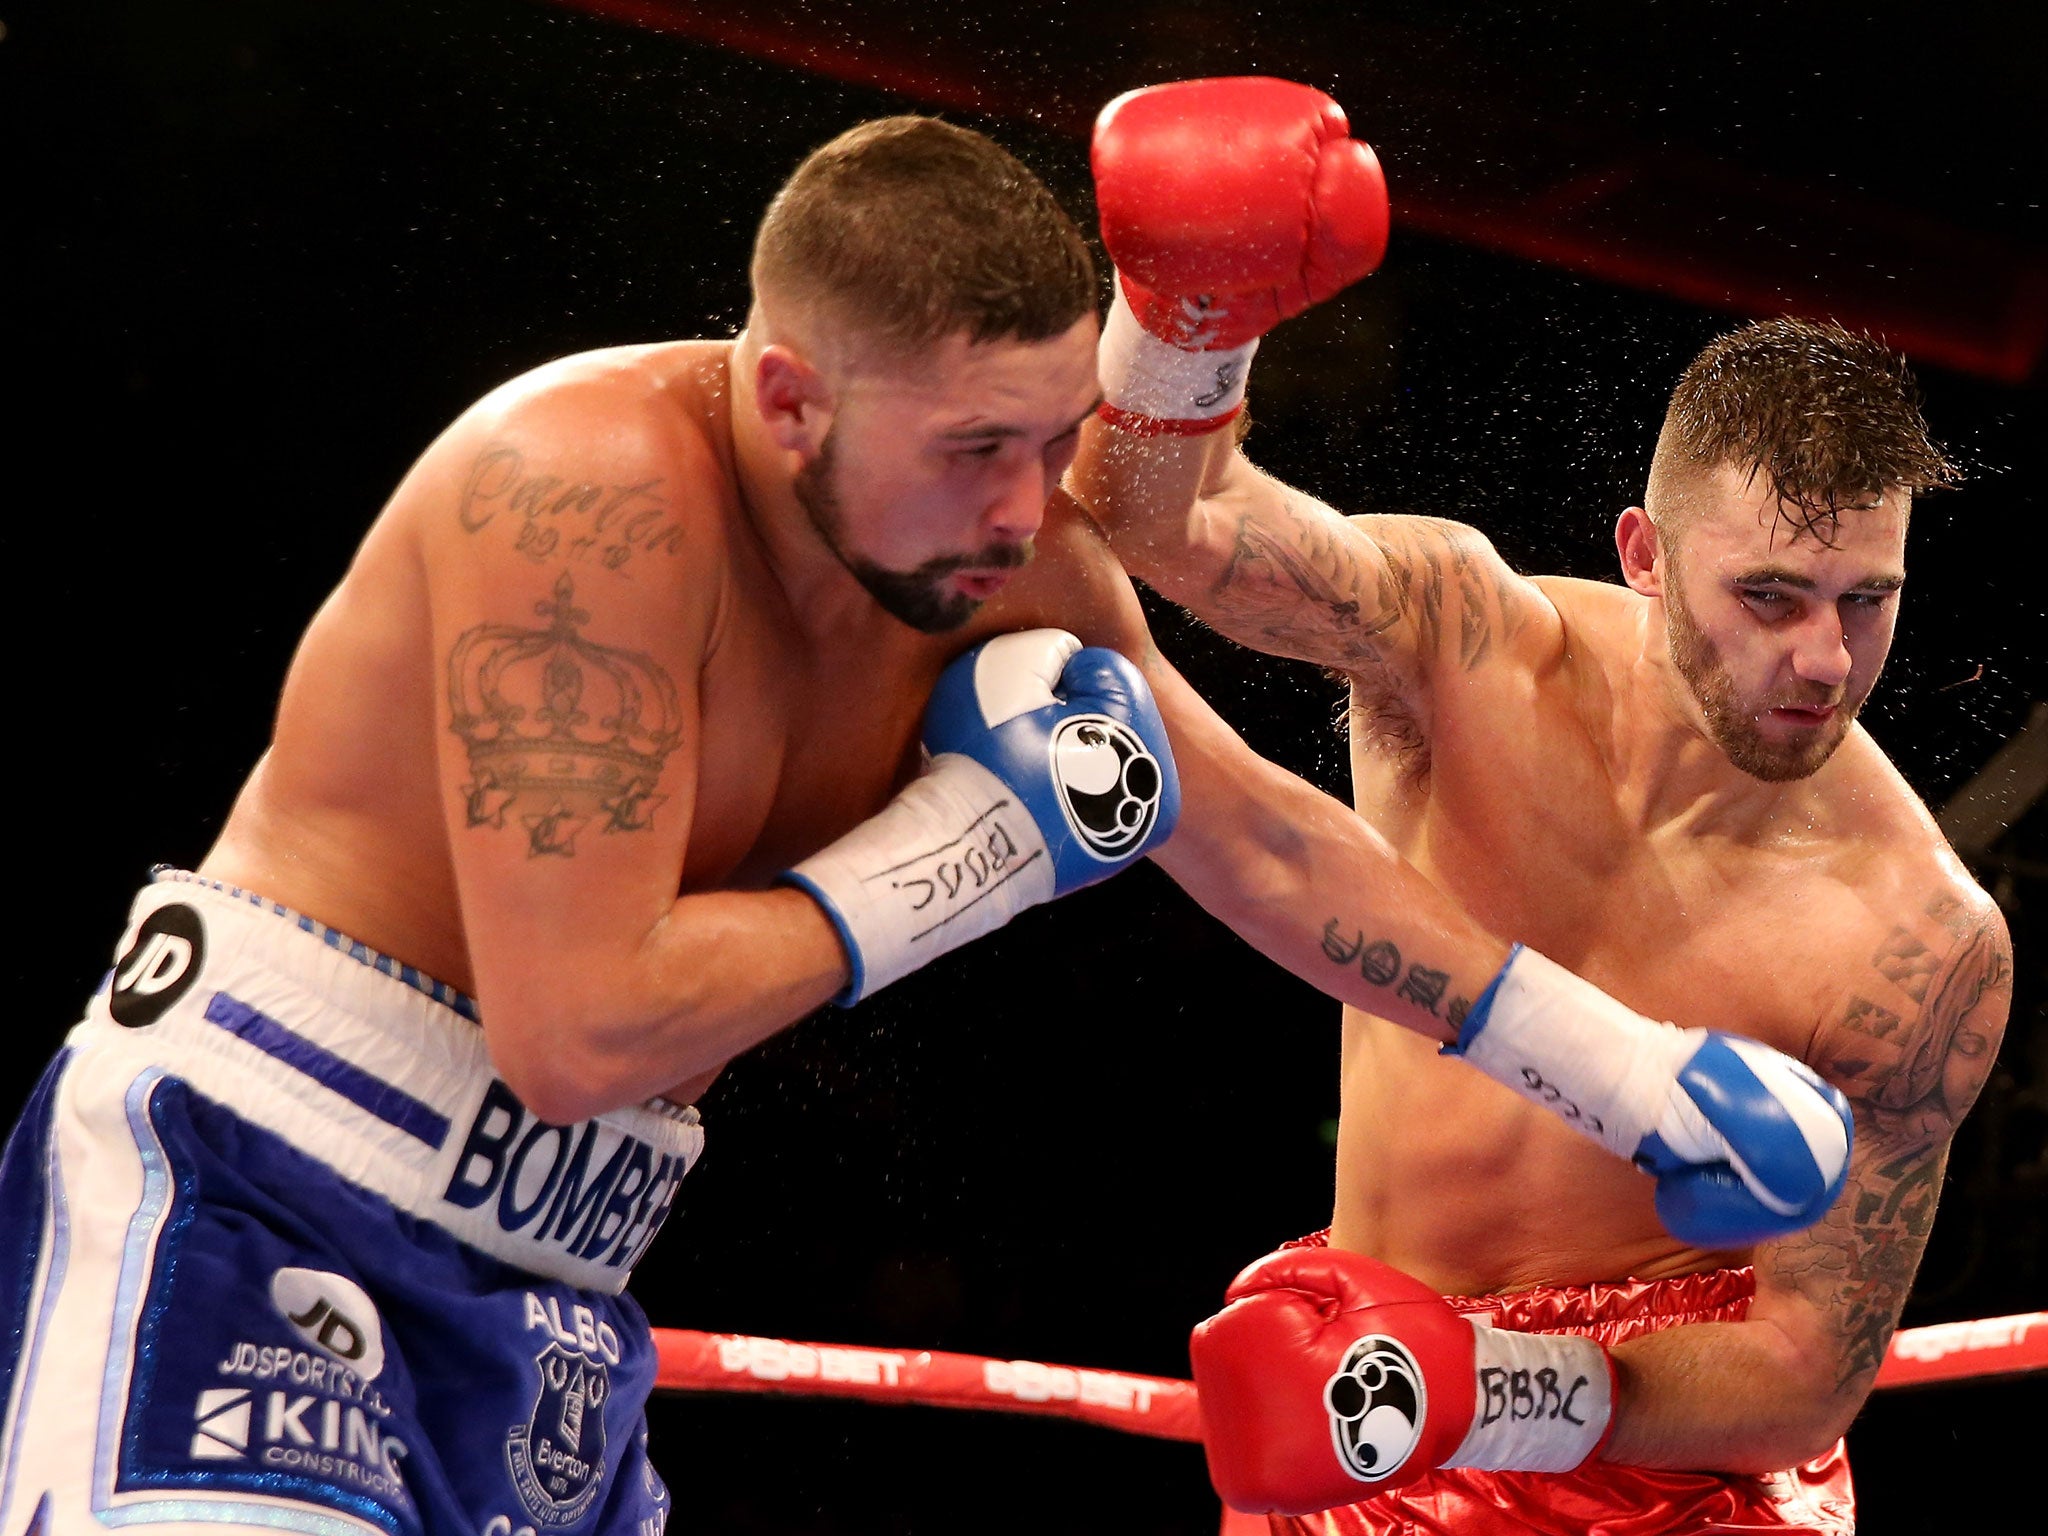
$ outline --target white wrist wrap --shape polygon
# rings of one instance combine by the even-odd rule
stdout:
[[[1250,363],[1258,347],[1257,339],[1234,348],[1205,351],[1186,351],[1146,331],[1132,311],[1119,285],[1106,319],[1098,354],[1098,375],[1106,406],[1118,415],[1195,431],[1219,427],[1236,415],[1243,402]]]
[[[1054,868],[1039,827],[1000,778],[969,757],[948,753],[940,755],[881,811],[784,875],[823,904],[847,948],[853,978],[835,1001],[848,1005],[958,946],[999,927],[1023,910],[1054,895]]]
[[[1475,1400],[1472,1427],[1446,1466],[1493,1470],[1563,1472],[1582,1465],[1603,1442],[1612,1414],[1612,1372],[1604,1347],[1581,1336],[1526,1334],[1493,1327],[1475,1320]]]
[[[1532,950],[1519,947],[1499,976],[1487,1014],[1477,1034],[1459,1047],[1459,1054],[1490,1077],[1550,1111],[1621,1157],[1631,1158],[1652,1128],[1671,1136],[1672,1127],[1661,1123],[1675,1110],[1691,1109],[1690,1103],[1674,1104],[1673,1086],[1678,1071],[1697,1048],[1702,1034],[1645,1018],[1596,987]],[[1720,1140],[1695,1112],[1701,1149],[1718,1144]]]

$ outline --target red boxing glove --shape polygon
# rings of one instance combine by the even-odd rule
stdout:
[[[1204,430],[1235,415],[1252,346],[1260,335],[1375,269],[1384,254],[1388,228],[1387,194],[1377,161],[1367,146],[1350,138],[1343,110],[1326,95],[1307,86],[1270,78],[1242,77],[1179,82],[1130,92],[1110,103],[1097,118],[1092,156],[1104,244],[1119,270],[1118,298],[1104,336],[1104,385],[1112,420],[1144,430]],[[1148,338],[1200,357],[1176,359],[1146,344]]]
[[[1605,1349],[1583,1336],[1522,1334],[1471,1321],[1414,1278],[1363,1255],[1327,1248],[1295,1248],[1268,1255],[1242,1272],[1228,1290],[1225,1310],[1195,1327],[1190,1352],[1205,1425],[1205,1448],[1212,1482],[1227,1506],[1249,1513],[1304,1514],[1360,1501],[1445,1467],[1567,1472],[1594,1456],[1607,1437],[1612,1415],[1613,1371]]]

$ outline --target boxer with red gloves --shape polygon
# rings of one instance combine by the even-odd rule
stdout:
[[[1373,270],[1386,250],[1387,194],[1375,156],[1347,134],[1345,114],[1324,94],[1289,82],[1255,78],[1191,81],[1120,96],[1099,114],[1092,156],[1106,247],[1117,262],[1117,291],[1099,355],[1107,421],[1139,436],[1212,432],[1238,413],[1251,356],[1264,332]],[[1458,1022],[1454,1053],[1658,1179],[1658,1212],[1675,1236],[1720,1249],[1811,1226],[1840,1194],[1853,1133],[1846,1101],[1808,1068],[1761,1044],[1647,1020],[1536,953],[1519,948]]]
[[[1130,572],[1229,638],[1348,678],[1356,805],[1403,853],[1520,945],[1485,991],[1447,1010],[1457,1038],[1436,1051],[1391,1006],[1434,988],[1379,932],[1337,921],[1323,935],[1332,969],[1380,980],[1389,1003],[1347,1007],[1331,1253],[1255,1264],[1194,1344],[1219,1488],[1275,1515],[1275,1532],[1329,1533],[1802,1531],[1845,1536],[1855,1519],[1840,1435],[1863,1404],[1924,1248],[1947,1147],[1995,1057],[2011,996],[2011,945],[1996,907],[1956,863],[1927,813],[1855,720],[1890,647],[1911,497],[1950,478],[1896,357],[1836,327],[1785,321],[1748,326],[1708,346],[1675,390],[1643,498],[1615,527],[1625,585],[1522,577],[1472,528],[1421,516],[1347,517],[1256,470],[1232,431],[1259,336],[1373,268],[1385,234],[1383,194],[1334,103],[1288,81],[1187,81],[1122,97],[1100,117],[1094,156],[1105,243],[1122,272],[1101,358],[1105,404],[1067,478]]]
[[[1251,77],[1186,82],[1130,92],[1112,102],[1099,116],[1091,155],[1105,244],[1116,261],[1117,281],[1100,351],[1105,415],[1126,431],[1198,433],[1227,424],[1241,408],[1248,368],[1260,336],[1375,269],[1384,255],[1388,230],[1388,194],[1372,149],[1350,137],[1342,109],[1321,92],[1283,81]],[[1208,237],[1218,227],[1231,232],[1227,244]]]
[[[1405,1485],[1440,1467],[1571,1472],[1597,1453],[1611,1427],[1614,1370],[1606,1350],[1588,1337],[1511,1332],[1463,1316],[1418,1280],[1366,1256],[1323,1247],[1297,1246],[1268,1255],[1241,1273],[1226,1292],[1226,1309],[1196,1327],[1189,1350],[1204,1412],[1206,1454],[1213,1483],[1228,1505],[1247,1512],[1310,1513]]]

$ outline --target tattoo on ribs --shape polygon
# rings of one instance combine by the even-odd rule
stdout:
[[[598,645],[581,634],[591,615],[574,604],[574,580],[565,572],[554,584],[552,600],[534,604],[544,628],[482,623],[463,633],[451,651],[446,675],[452,730],[466,746],[472,779],[462,786],[469,828],[524,828],[529,857],[573,857],[577,836],[594,821],[604,834],[645,830],[666,797],[655,792],[664,763],[680,739],[681,712],[674,686],[666,672],[644,654]]]
[[[1450,973],[1416,963],[1405,964],[1400,948],[1388,939],[1368,940],[1361,929],[1345,930],[1334,916],[1326,923],[1321,940],[1322,952],[1331,963],[1346,968],[1356,967],[1364,980],[1378,989],[1394,988],[1394,995],[1460,1027],[1470,1007],[1469,1000],[1461,996],[1445,997],[1451,981]]]
[[[660,477],[624,485],[565,480],[555,475],[529,473],[522,455],[510,446],[495,444],[485,448],[470,469],[457,507],[460,526],[473,535],[495,524],[511,527],[514,548],[537,564],[554,558],[571,564],[590,563],[616,572],[638,555],[679,554],[684,546],[681,525],[662,493]]]

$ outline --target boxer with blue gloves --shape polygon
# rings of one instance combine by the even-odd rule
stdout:
[[[267,750],[198,869],[164,872],[137,896],[108,970],[0,1159],[0,1332],[38,1342],[24,1371],[0,1363],[0,1532],[361,1526],[413,1534],[529,1528],[617,1536],[658,1529],[672,1506],[641,1433],[655,1365],[644,1317],[621,1295],[706,1142],[697,1100],[727,1062],[834,999],[850,1004],[1032,906],[1149,855],[1204,908],[1294,973],[1442,1044],[1510,950],[1346,806],[1253,753],[1158,653],[1134,587],[1097,525],[1057,489],[1099,401],[1097,278],[1086,240],[1030,171],[982,135],[925,117],[860,123],[807,156],[761,219],[741,334],[620,346],[558,359],[489,393],[431,437],[299,645]],[[1400,977],[1330,960],[1353,924],[1407,957]],[[311,1351],[334,1364],[287,1396],[243,1366]],[[575,1418],[602,1455],[565,1456],[551,1427]],[[299,1456],[312,1423],[334,1426],[341,1450]]]
[[[1120,96],[1098,119],[1093,157],[1104,242],[1119,271],[1102,353],[1105,405],[1068,479],[1133,574],[1241,644],[1338,672],[1350,685],[1354,803],[1392,844],[1516,945],[1484,987],[1445,1009],[1446,1032],[1420,1039],[1397,1004],[1450,993],[1382,930],[1337,918],[1325,930],[1326,963],[1385,991],[1346,1012],[1332,1225],[1247,1268],[1191,1345],[1215,1486],[1236,1507],[1273,1512],[1276,1536],[1767,1530],[1848,1536],[1855,1514],[1841,1435],[1868,1395],[1926,1243],[1949,1142],[1994,1062],[2012,993],[2012,947],[1999,913],[1855,716],[1883,666],[1898,613],[1909,505],[1954,473],[1930,440],[1904,363],[1871,339],[1805,320],[1759,322],[1706,346],[1674,390],[1642,499],[1616,519],[1622,584],[1520,575],[1475,528],[1425,515],[1344,515],[1252,466],[1237,430],[1253,356],[1270,330],[1369,273],[1386,247],[1389,211],[1379,165],[1333,100],[1294,81],[1237,78],[1175,82]]]
[[[1025,909],[1108,877],[1168,838],[1179,816],[1179,786],[1163,724],[1141,672],[1116,651],[1085,647],[1065,630],[1043,629],[1003,634],[972,649],[943,672],[926,711],[922,740],[931,765],[879,813],[787,873],[785,879],[810,893],[826,909],[847,950],[852,978],[834,1001],[849,1005],[931,959],[1003,924]]]

